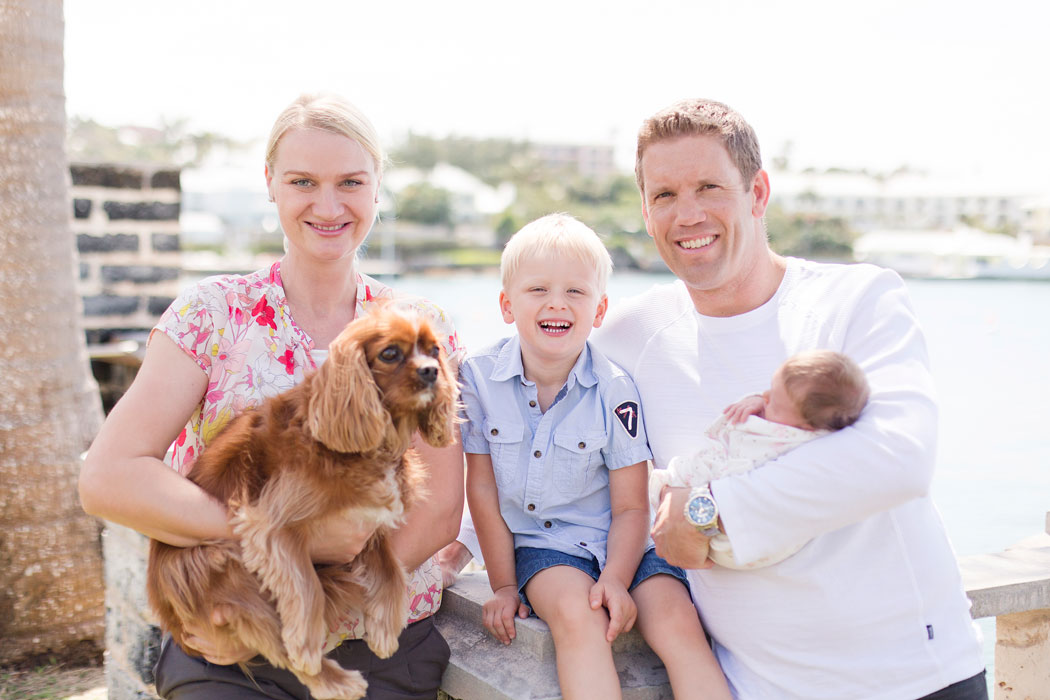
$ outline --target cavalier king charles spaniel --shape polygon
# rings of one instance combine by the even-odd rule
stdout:
[[[228,507],[239,541],[210,541],[186,549],[151,540],[147,582],[149,599],[160,623],[189,654],[200,654],[186,640],[202,630],[220,648],[251,647],[277,667],[289,669],[318,698],[361,698],[368,685],[359,671],[345,669],[322,654],[327,634],[349,610],[361,614],[367,645],[383,659],[395,653],[407,616],[406,573],[391,551],[388,537],[415,502],[425,496],[426,469],[410,446],[416,431],[432,446],[446,446],[454,440],[457,386],[429,323],[387,308],[351,322],[331,344],[328,361],[293,388],[238,416],[215,437],[194,464],[189,478]],[[314,565],[308,553],[326,518],[339,514],[376,530],[350,565]],[[225,625],[209,622],[217,605],[230,612]]]

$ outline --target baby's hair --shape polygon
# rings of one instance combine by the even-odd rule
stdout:
[[[525,259],[531,256],[554,254],[574,256],[596,270],[597,276],[598,294],[604,294],[613,265],[610,255],[599,237],[594,231],[577,219],[563,212],[544,216],[529,223],[512,236],[506,245],[501,257],[500,270],[503,289],[507,289],[511,279]]]
[[[838,430],[851,425],[858,419],[869,398],[869,386],[864,372],[854,361],[844,354],[828,350],[813,350],[799,353],[788,359],[782,367],[782,375],[786,391],[795,402],[803,419],[815,430]]]

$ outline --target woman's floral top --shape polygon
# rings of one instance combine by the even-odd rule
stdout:
[[[188,474],[197,455],[232,417],[301,382],[305,374],[315,369],[312,339],[293,322],[282,285],[279,261],[268,268],[245,276],[231,275],[207,278],[182,292],[162,316],[153,330],[165,333],[196,362],[209,378],[206,395],[172,446],[172,466],[182,475]],[[410,622],[427,617],[439,608],[442,593],[440,569],[433,557],[409,576]],[[464,355],[451,320],[438,306],[417,297],[396,297],[431,320],[450,359],[458,362]],[[355,318],[372,312],[377,300],[395,298],[392,288],[359,273]],[[328,636],[327,650],[346,638],[359,638],[360,620],[348,615]]]

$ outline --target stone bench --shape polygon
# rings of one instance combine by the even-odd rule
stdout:
[[[510,645],[503,645],[484,630],[482,623],[482,605],[491,595],[487,574],[483,571],[462,574],[453,586],[445,590],[441,608],[435,618],[438,627],[448,642],[452,651],[452,659],[443,679],[442,688],[449,697],[461,700],[555,700],[561,697],[556,673],[553,641],[546,623],[535,617],[515,620],[517,637]],[[624,700],[652,700],[673,698],[662,662],[648,647],[638,631],[634,630],[617,638],[613,645],[614,662],[623,690]]]

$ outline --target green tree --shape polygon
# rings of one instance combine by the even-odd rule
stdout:
[[[816,213],[790,213],[785,211],[779,205],[770,205],[767,210],[765,219],[771,247],[780,254],[815,259],[848,261],[853,258],[853,244],[857,234],[849,226],[845,219]]]
[[[406,186],[397,196],[397,215],[399,219],[434,225],[450,225],[452,221],[452,205],[450,193],[444,189],[422,182]]]

